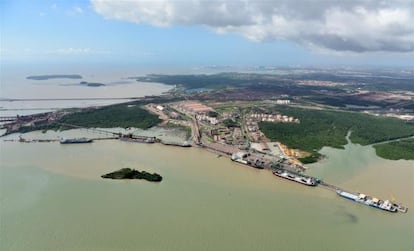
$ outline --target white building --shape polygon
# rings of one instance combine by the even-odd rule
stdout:
[[[290,104],[290,100],[278,100],[277,99],[276,104]]]

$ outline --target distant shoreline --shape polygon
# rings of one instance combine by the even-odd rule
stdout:
[[[11,101],[9,102],[18,101],[56,101],[75,100],[129,100],[133,99],[133,100],[137,99],[141,99],[143,97],[127,97],[111,98],[107,97],[109,98],[21,98],[23,99],[15,98],[9,98],[11,99],[5,98],[0,98],[0,101]]]
[[[26,77],[26,79],[35,80],[41,80],[58,79],[80,79],[84,78],[80,75],[78,74],[54,74],[52,75],[34,75]]]

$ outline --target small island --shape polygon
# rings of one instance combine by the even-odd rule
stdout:
[[[96,83],[90,82],[82,81],[81,80],[80,85],[91,87],[98,87],[105,86],[105,84],[101,83]]]
[[[55,75],[38,75],[30,76],[26,77],[26,79],[35,80],[41,80],[58,79],[82,79],[82,76],[77,74],[57,74]]]
[[[162,180],[162,176],[156,173],[151,174],[145,171],[140,171],[133,169],[127,168],[123,168],[121,169],[101,176],[102,178],[109,179],[144,179],[148,181],[155,182],[161,182]]]

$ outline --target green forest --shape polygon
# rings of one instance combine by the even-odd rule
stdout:
[[[349,131],[352,132],[350,138],[351,142],[366,145],[380,142],[414,135],[414,125],[406,123],[398,119],[378,117],[361,113],[329,110],[315,110],[289,107],[285,106],[276,106],[271,112],[295,117],[300,119],[300,123],[283,123],[261,122],[259,125],[262,131],[269,139],[279,141],[293,148],[301,149],[315,154],[324,146],[328,146],[336,148],[341,148],[347,143],[346,136]],[[312,161],[310,158],[306,161]]]
[[[100,127],[104,128],[119,127],[127,128],[128,127],[133,127],[137,128],[146,129],[156,125],[160,122],[160,119],[156,116],[141,108],[137,105],[129,106],[125,104],[117,105],[108,106],[96,109],[85,110],[67,115],[62,118],[59,123],[73,124],[78,126],[87,127]]]
[[[376,149],[376,154],[381,157],[387,159],[396,160],[403,159],[410,160],[414,160],[414,139],[406,139],[404,140],[395,141],[391,142],[382,144],[374,145],[375,151]]]

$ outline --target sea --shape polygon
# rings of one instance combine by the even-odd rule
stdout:
[[[386,160],[376,156],[373,146],[364,146],[348,143],[344,149],[323,148],[321,152],[327,157],[321,162],[308,166],[307,173],[349,190],[361,192],[385,199],[394,198],[409,208],[406,214],[399,213],[395,214],[375,209],[343,199],[331,191],[320,187],[308,187],[276,177],[270,171],[251,168],[199,148],[184,148],[154,144],[131,143],[114,140],[97,140],[90,144],[62,145],[58,142],[40,143],[21,143],[16,140],[20,135],[26,139],[54,139],[79,136],[98,137],[95,132],[79,129],[60,132],[33,132],[22,135],[15,134],[0,138],[0,250],[239,250],[414,250],[414,161],[401,160],[397,161]],[[52,80],[47,85],[25,80],[27,74],[13,76],[17,81],[4,83],[2,74],[1,97],[6,98],[28,97],[32,98],[41,97],[52,98],[60,95],[73,97],[103,95],[105,91],[89,87],[59,85],[62,81]],[[125,167],[159,173],[164,177],[162,183],[153,183],[142,180],[119,181],[102,179],[100,175]],[[134,91],[134,96],[162,93],[172,87],[147,83],[148,91],[139,83],[132,82],[108,87],[108,97],[126,97]],[[185,135],[160,128],[154,128],[146,132],[134,131],[138,134],[145,133],[173,140],[183,140]],[[97,80],[107,83],[116,81],[135,72],[107,75],[107,69],[103,75],[95,75]],[[69,73],[84,75],[79,71],[61,72],[49,71],[35,74]],[[55,101],[52,106],[47,105],[40,108],[56,109],[60,102]],[[66,87],[72,90],[62,94],[61,89]],[[110,128],[114,131],[124,129]]]
[[[50,66],[34,66],[21,68],[14,66],[2,66],[0,72],[0,116],[7,116],[24,115],[40,113],[57,110],[63,108],[73,108],[93,106],[99,106],[129,101],[128,98],[142,97],[152,95],[159,95],[173,88],[174,87],[158,83],[152,83],[138,82],[132,77],[144,76],[145,72],[164,73],[169,71],[161,69],[157,71],[149,69],[143,70],[133,68],[105,67],[101,68],[91,67],[87,68],[78,66],[74,67]],[[77,74],[82,76],[82,79],[59,79],[37,80],[26,79],[28,76],[45,75],[53,75],[55,74]],[[82,81],[104,84],[106,86],[94,87],[84,86],[79,83]]]

